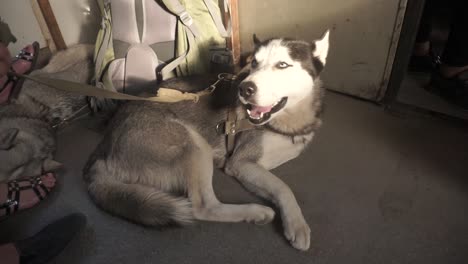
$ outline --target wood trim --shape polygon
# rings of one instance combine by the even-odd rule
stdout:
[[[231,16],[232,32],[232,36],[230,39],[230,47],[233,53],[233,55],[234,65],[238,65],[240,61],[241,53],[240,37],[239,30],[239,26],[238,5],[238,0],[230,0]]]
[[[235,66],[239,66],[241,54],[240,53],[240,44],[239,29],[238,6],[238,0],[229,0],[230,15],[228,11],[223,8],[222,9],[223,21],[226,26],[226,21],[230,20],[232,29],[231,37],[227,38],[227,42],[226,45],[227,49],[231,50],[233,54],[233,63]],[[220,7],[224,6],[224,0],[217,0]]]
[[[46,43],[46,45],[49,49],[49,50],[53,52],[57,50],[57,49],[53,40],[50,32],[48,28],[43,15],[38,4],[37,0],[30,0],[31,5],[32,9],[37,21],[40,28],[43,36]]]
[[[62,50],[67,48],[56,19],[51,6],[49,0],[37,0],[37,2],[42,13],[44,19],[53,41],[57,49],[58,50]]]

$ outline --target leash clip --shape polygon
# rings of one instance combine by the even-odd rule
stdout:
[[[237,77],[236,75],[229,73],[222,73],[218,74],[218,78],[219,82],[220,80],[227,81],[234,81]]]
[[[210,94],[218,87],[216,87],[220,81],[231,81],[235,80],[237,76],[233,74],[227,73],[221,73],[217,75],[217,80],[207,88],[205,90],[206,93],[204,94]]]
[[[217,88],[216,87],[217,82],[211,85],[207,88],[207,92],[210,93],[215,92],[213,91]]]

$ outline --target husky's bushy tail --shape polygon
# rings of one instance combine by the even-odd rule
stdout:
[[[191,223],[193,219],[191,204],[185,197],[177,197],[171,194],[157,189],[153,187],[135,183],[126,183],[115,181],[92,180],[97,178],[95,173],[117,173],[102,168],[105,166],[99,166],[103,161],[97,160],[90,166],[86,166],[84,172],[84,177],[88,184],[88,191],[93,201],[101,208],[110,213],[127,219],[133,222],[149,226],[162,226],[172,224],[183,225]],[[118,173],[125,173],[120,170]]]

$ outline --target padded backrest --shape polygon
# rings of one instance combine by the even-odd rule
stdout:
[[[112,30],[115,53],[115,58],[121,58],[125,57],[131,45],[136,44],[145,44],[149,46],[159,55],[160,59],[167,60],[172,59],[174,55],[174,50],[177,18],[173,15],[165,10],[154,0],[111,0]]]

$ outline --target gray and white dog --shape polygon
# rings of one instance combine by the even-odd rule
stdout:
[[[36,176],[45,171],[52,171],[60,167],[60,163],[53,160],[53,156],[55,149],[55,130],[52,125],[71,116],[79,109],[86,106],[85,97],[56,90],[32,81],[26,80],[17,98],[12,100],[10,104],[0,106],[0,182],[24,176]],[[89,45],[77,45],[54,55],[47,66],[39,70],[33,71],[31,75],[62,79],[83,83],[88,83],[93,74],[92,53],[93,47]]]
[[[271,207],[255,204],[233,205],[220,202],[213,191],[212,178],[214,166],[223,169],[225,173],[236,178],[248,189],[258,195],[273,201],[279,209],[283,223],[285,236],[296,249],[307,250],[310,245],[310,229],[290,188],[268,170],[274,168],[298,156],[312,139],[321,122],[320,115],[323,90],[319,75],[326,62],[329,44],[327,32],[323,38],[311,44],[303,41],[284,39],[273,39],[262,42],[256,40],[256,48],[247,71],[234,96],[236,100],[235,109],[238,119],[248,119],[256,128],[237,133],[233,155],[227,155],[226,137],[216,132],[216,126],[227,119],[227,108],[213,106],[211,97],[202,98],[198,103],[186,102],[167,104],[144,102],[130,102],[119,109],[102,141],[91,156],[84,170],[84,178],[87,183],[89,194],[97,205],[110,213],[144,225],[184,224],[196,220],[231,222],[247,221],[262,224],[270,222],[275,214]],[[165,84],[178,89],[195,89],[197,85],[193,82],[179,80]]]

